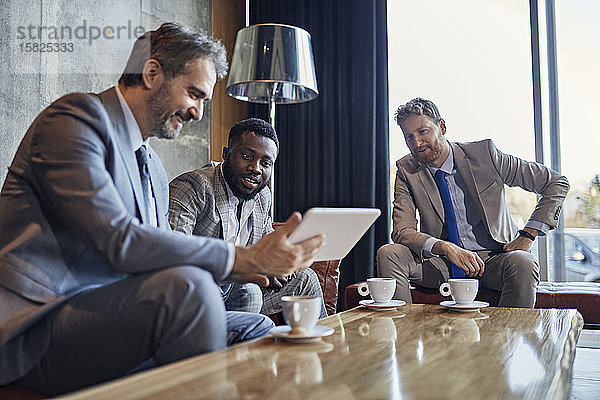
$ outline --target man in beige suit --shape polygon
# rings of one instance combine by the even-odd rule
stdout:
[[[533,307],[535,303],[535,292],[539,277],[539,265],[529,250],[535,237],[556,228],[562,204],[570,186],[566,178],[538,163],[526,161],[499,151],[490,140],[467,143],[450,143],[445,139],[446,125],[434,103],[421,98],[416,98],[398,108],[395,118],[412,153],[397,161],[392,239],[394,243],[382,246],[377,253],[378,275],[396,278],[397,286],[394,298],[411,302],[409,281],[425,287],[435,288],[453,276],[458,277],[462,270],[467,277],[478,277],[481,286],[501,292],[499,305],[510,307]],[[541,196],[525,227],[518,231],[507,209],[503,185],[517,186]],[[456,239],[449,238],[447,225],[453,230],[445,215],[452,215],[443,203],[441,191],[434,178],[436,172],[445,178],[456,223]],[[419,231],[415,210],[419,211]]]

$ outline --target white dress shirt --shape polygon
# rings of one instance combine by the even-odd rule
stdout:
[[[226,232],[224,239],[228,242],[238,246],[246,246],[250,237],[250,234],[252,230],[252,220],[251,216],[255,206],[256,202],[254,199],[246,200],[242,202],[241,218],[238,220],[237,215],[237,211],[239,203],[239,199],[234,195],[227,183],[225,183],[229,199],[227,216],[227,219],[223,221],[223,231]]]

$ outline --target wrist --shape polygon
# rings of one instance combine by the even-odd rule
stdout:
[[[249,247],[235,246],[235,257],[232,272],[245,274],[255,272],[254,265],[252,258],[252,253]]]
[[[524,228],[526,229],[518,230],[518,235],[526,238],[532,241],[534,241],[536,237],[536,235],[532,234],[530,229]]]
[[[433,246],[431,250],[431,253],[438,256],[442,257],[446,257],[447,251],[446,244],[449,243],[443,240],[438,240]]]

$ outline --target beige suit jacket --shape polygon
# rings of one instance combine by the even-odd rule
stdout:
[[[460,173],[467,187],[468,192],[492,238],[500,243],[508,243],[517,236],[517,228],[510,215],[505,198],[505,186],[517,186],[540,195],[539,200],[529,219],[545,223],[552,229],[557,225],[562,204],[569,189],[567,178],[536,162],[529,162],[501,152],[495,146],[490,139],[468,143],[450,143],[453,149],[455,166]],[[433,176],[427,167],[419,162],[410,154],[397,161],[397,172],[395,184],[395,197],[393,205],[393,222],[392,241],[406,245],[415,255],[421,256],[424,243],[430,237],[446,240],[447,236],[444,224],[444,212],[441,198]],[[419,230],[417,230],[416,210],[419,211]]]

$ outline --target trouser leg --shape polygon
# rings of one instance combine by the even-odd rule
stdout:
[[[227,331],[227,344],[230,345],[244,341],[266,336],[275,325],[271,319],[264,315],[251,312],[226,311]],[[148,361],[140,365],[130,373],[138,372],[157,366],[153,359],[149,359]]]
[[[227,311],[239,311],[256,313],[260,313],[263,306],[263,292],[259,286],[253,283],[239,284],[241,283],[234,283],[231,289],[225,297],[225,306]]]
[[[377,253],[377,271],[379,277],[390,277],[396,279],[396,291],[393,298],[412,303],[412,299],[409,287],[409,282],[413,282],[422,286],[432,288],[436,288],[447,279],[448,267],[443,260],[438,257],[427,259],[424,263],[419,263],[414,255],[407,246],[395,243],[385,245],[380,248]],[[441,271],[445,272],[445,276]]]
[[[410,276],[412,271],[413,276],[418,274],[416,270],[419,267],[415,261],[413,256],[407,247],[399,244],[387,244],[378,249],[376,260],[377,260],[377,276],[382,277],[390,277],[396,279],[396,290],[393,298],[404,301],[409,304],[412,303],[412,299],[409,287]]]
[[[226,314],[228,337],[228,345],[234,344],[243,341],[261,337],[267,335],[271,329],[275,326],[272,320],[268,317],[264,315],[256,313],[241,312],[235,311],[227,311]]]
[[[506,307],[520,307],[533,308],[535,304],[536,294],[536,289],[540,279],[539,269],[539,265],[536,259],[531,253],[521,250],[497,254],[485,259],[485,268],[484,273],[480,280],[482,286],[501,292],[501,296],[498,305]]]
[[[322,290],[317,275],[310,267],[296,273],[294,278],[290,279],[283,288],[276,292],[271,290],[265,291],[263,298],[263,306],[261,312],[266,315],[271,315],[281,312],[283,309],[281,302],[281,296],[302,296],[319,297],[321,300],[321,305],[320,318],[326,317],[327,313],[325,307]]]
[[[225,312],[220,291],[211,274],[196,267],[176,267],[152,273],[134,276],[75,296],[45,320],[51,335],[47,352],[27,375],[17,381],[20,385],[44,393],[52,395],[65,392],[122,376],[151,359],[160,365],[205,352],[217,350],[225,347],[227,342],[227,332]]]
[[[444,261],[438,257],[431,258],[422,263],[418,262],[415,256],[408,247],[398,243],[394,243],[381,246],[377,252],[377,276],[383,277],[387,277],[396,279],[396,292],[393,299],[402,300],[412,304],[412,298],[410,293],[409,282],[413,282],[421,286],[432,288],[440,287],[438,286],[447,279],[441,271],[448,273],[448,268]]]

